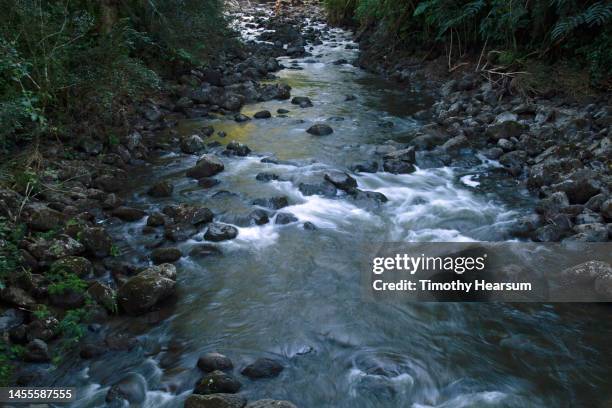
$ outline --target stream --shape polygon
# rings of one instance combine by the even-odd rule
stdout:
[[[277,100],[245,106],[241,112],[249,116],[266,108],[274,117],[239,123],[228,117],[183,120],[177,130],[187,135],[207,124],[228,135],[222,138],[216,131],[206,142],[235,140],[249,146],[253,153],[245,157],[220,157],[226,166],[217,185],[206,190],[184,175],[198,157],[168,152],[133,178],[134,192],[129,205],[155,210],[173,203],[191,203],[209,206],[218,221],[238,226],[238,238],[216,244],[222,256],[189,257],[190,249],[203,241],[202,233],[179,245],[184,255],[178,263],[177,301],[138,323],[117,318],[113,328],[137,335],[142,345],[129,352],[108,353],[101,359],[65,364],[55,374],[54,383],[79,387],[79,397],[72,407],[102,407],[109,386],[132,371],[146,379],[147,397],[142,407],[180,407],[201,375],[195,366],[199,355],[215,350],[233,359],[236,376],[243,384],[241,394],[252,400],[263,398],[286,399],[303,408],[334,407],[597,407],[610,398],[609,378],[612,356],[608,339],[612,331],[609,310],[597,305],[384,303],[365,302],[359,274],[368,254],[359,249],[371,243],[411,241],[502,241],[510,239],[507,229],[521,215],[530,212],[530,194],[496,175],[499,164],[471,154],[460,166],[446,167],[423,160],[413,174],[357,173],[349,170],[386,146],[401,143],[424,123],[413,118],[414,113],[430,106],[434,100],[416,84],[403,88],[348,64],[335,64],[339,59],[354,60],[358,51],[350,32],[331,28],[322,44],[314,47],[311,58],[279,58],[286,68],[277,73],[279,80],[292,86],[292,96],[310,96],[314,106],[306,108]],[[382,205],[343,196],[303,195],[298,187],[333,169],[350,172],[362,190],[381,192],[389,199]],[[298,220],[284,225],[274,224],[247,226],[241,220],[254,209],[254,199],[286,195],[290,205],[279,211],[293,214]],[[153,237],[140,233],[145,222],[110,225],[114,234],[124,237],[122,251],[129,260],[143,262]],[[277,378],[253,381],[241,376],[239,369],[259,356],[279,359],[285,368]],[[173,197],[153,199],[145,194],[149,186],[164,178],[174,184]],[[318,121],[331,125],[335,133],[318,137],[304,131]],[[257,31],[244,26],[252,17],[242,16],[243,37],[253,39]],[[254,177],[261,172],[277,174],[279,180],[259,181]],[[304,229],[305,221],[314,224],[315,230]],[[276,114],[279,108],[290,110],[285,116]]]

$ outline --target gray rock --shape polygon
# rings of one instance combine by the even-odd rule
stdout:
[[[131,404],[139,404],[145,402],[147,388],[146,381],[142,375],[135,373],[130,373],[112,386],[110,388],[105,399],[107,403],[117,403],[122,400],[126,400]]]
[[[313,125],[307,129],[307,133],[317,136],[323,136],[328,135],[333,133],[333,129],[329,126],[325,124],[318,123]]]
[[[43,340],[39,339],[34,339],[27,344],[23,355],[24,360],[30,362],[38,363],[47,362],[51,361],[51,356],[49,352],[47,344]]]
[[[236,116],[235,114],[234,120],[239,123],[247,122],[247,121],[251,120],[251,118],[243,114],[237,114]]]
[[[205,372],[212,372],[216,370],[225,371],[231,371],[233,368],[233,363],[229,358],[222,354],[214,352],[210,352],[212,353],[207,353],[202,356],[200,356],[197,362],[197,367]]]
[[[582,224],[574,226],[573,230],[581,236],[574,238],[574,240],[578,240],[584,242],[604,242],[608,241],[608,230],[606,225],[601,223],[593,223],[589,224]]]
[[[275,360],[267,358],[259,358],[244,368],[243,368],[241,372],[243,375],[252,379],[268,378],[277,377],[284,368],[282,364]]]
[[[137,221],[141,219],[146,216],[146,212],[142,210],[130,207],[125,206],[121,206],[112,211],[112,215],[124,221],[131,222]]]
[[[224,394],[220,393],[218,394],[204,395],[194,394],[189,396],[185,401],[184,408],[241,408],[245,407],[247,400],[240,396],[232,394]]]
[[[563,209],[569,206],[569,200],[567,196],[564,192],[556,192],[538,202],[535,209],[538,213],[546,215],[558,213]]]
[[[199,394],[203,395],[223,393],[230,394],[235,394],[241,389],[241,383],[231,375],[219,370],[216,370],[204,376],[196,385],[194,390],[194,394]]]
[[[172,295],[175,290],[176,268],[170,264],[162,264],[162,265],[151,267],[141,272],[127,281],[119,290],[117,294],[117,298],[120,306],[130,315],[137,315],[145,313],[162,300]]]
[[[270,112],[266,110],[265,110],[254,113],[254,118],[257,119],[267,119],[272,117],[270,116],[272,116]]]
[[[198,179],[214,176],[224,170],[224,166],[220,159],[213,155],[207,154],[201,156],[195,166],[187,171],[187,176]]]
[[[337,171],[329,172],[325,173],[324,179],[332,184],[336,187],[342,190],[347,191],[351,190],[357,187],[357,183],[355,179],[346,173]]]
[[[34,306],[36,302],[26,291],[21,288],[14,286],[9,286],[0,290],[0,300],[14,306],[22,308],[30,308]]]
[[[602,203],[601,208],[601,213],[606,220],[612,220],[612,199],[609,199]]]
[[[275,210],[283,208],[289,205],[288,198],[285,196],[275,196],[277,197],[263,198],[258,198],[253,201],[253,205],[269,208]]]
[[[205,234],[204,233],[204,238],[209,241],[217,242],[221,241],[234,239],[238,234],[238,230],[233,226],[225,224],[215,223],[209,224],[209,226]]]
[[[242,157],[246,156],[251,152],[250,148],[246,145],[238,142],[236,141],[231,141],[231,142],[227,144],[226,149],[223,154],[230,155],[240,156]]]
[[[173,191],[173,186],[170,182],[163,180],[153,185],[147,192],[148,195],[154,197],[159,198],[172,196],[171,195]]]
[[[165,218],[163,214],[158,212],[153,212],[147,219],[147,226],[156,227],[162,226],[165,225]]]
[[[166,247],[164,248],[157,248],[152,251],[151,255],[151,259],[153,263],[157,265],[167,263],[172,263],[178,261],[182,256],[180,249],[173,247]]]
[[[200,136],[194,134],[194,135],[183,137],[180,142],[180,147],[182,152],[188,154],[194,154],[199,152],[205,149],[205,143]]]
[[[506,121],[500,122],[490,125],[486,128],[485,135],[494,140],[505,139],[518,138],[523,132],[527,130],[527,127],[513,120],[508,120]]]
[[[297,105],[301,107],[311,107],[313,106],[312,101],[307,97],[297,96],[292,98],[291,103]]]
[[[32,203],[24,207],[23,214],[25,217],[27,225],[32,229],[36,231],[46,232],[59,227],[63,222],[65,218],[64,214],[52,209],[41,203]]]
[[[275,224],[280,225],[285,225],[293,222],[297,222],[298,218],[294,215],[290,213],[284,212],[280,212],[276,214]]]

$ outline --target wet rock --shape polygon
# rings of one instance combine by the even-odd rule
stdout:
[[[568,178],[558,183],[551,185],[551,189],[554,191],[562,191],[566,193],[571,204],[584,204],[592,197],[600,192],[600,184],[594,178],[593,172],[587,170],[583,171],[579,171],[575,172]]]
[[[176,268],[170,264],[162,264],[162,265],[151,267],[131,278],[120,288],[117,294],[117,298],[120,306],[130,315],[137,315],[145,313],[151,309],[157,303],[173,294],[175,290]]]
[[[222,354],[214,352],[210,352],[212,353],[207,353],[202,356],[200,356],[197,362],[197,367],[205,372],[212,372],[217,370],[222,371],[231,371],[233,368],[233,363],[229,358]]]
[[[606,202],[607,198],[606,194],[601,193],[596,195],[592,197],[585,203],[585,207],[592,211],[596,211],[597,212],[601,211],[602,207],[602,205]]]
[[[182,152],[188,154],[194,154],[206,149],[205,148],[205,143],[200,136],[194,134],[194,135],[183,137],[180,142],[180,147]]]
[[[130,373],[112,386],[110,388],[106,396],[105,401],[108,403],[116,403],[122,400],[128,401],[130,405],[143,403],[145,401],[147,389],[146,381],[142,375],[135,373]]]
[[[469,141],[465,135],[458,135],[446,141],[441,147],[442,150],[448,152],[454,152],[459,150],[465,148],[469,147],[470,145]]]
[[[173,185],[169,182],[164,180],[157,183],[152,186],[147,192],[149,196],[158,198],[167,197],[171,196],[173,189]]]
[[[526,126],[519,123],[514,120],[506,120],[501,122],[490,125],[487,127],[485,132],[486,136],[494,140],[505,139],[518,138],[521,134],[527,130]]]
[[[487,149],[483,151],[484,156],[489,159],[492,160],[497,160],[504,152],[504,150],[498,147],[492,147],[494,148]]]
[[[259,358],[253,362],[242,369],[241,373],[245,376],[252,379],[269,378],[277,377],[284,368],[282,364],[276,360],[268,358]]]
[[[569,200],[567,196],[564,192],[556,192],[545,198],[539,201],[535,208],[537,212],[544,215],[555,214],[559,212],[564,208],[569,207]]]
[[[25,315],[23,311],[19,309],[15,308],[11,308],[3,311],[0,315],[0,332],[4,332],[17,327],[22,327],[23,325]]]
[[[247,400],[240,396],[232,394],[224,394],[220,393],[218,394],[204,395],[194,394],[189,396],[185,401],[184,408],[244,408],[246,404]]]
[[[337,195],[337,190],[334,185],[327,181],[324,181],[320,183],[300,183],[298,186],[299,191],[306,196],[317,195],[321,195],[327,197],[333,197]]]
[[[50,269],[52,271],[55,273],[60,273],[73,274],[79,277],[85,277],[89,275],[93,272],[93,267],[91,262],[87,258],[75,256],[71,256],[62,258],[52,263]]]
[[[288,198],[285,196],[275,196],[277,197],[263,198],[258,198],[253,201],[253,205],[269,208],[275,210],[283,208],[289,205]]]
[[[215,370],[202,378],[196,385],[194,390],[194,394],[199,394],[204,395],[221,393],[234,394],[240,390],[241,384],[238,380],[231,375],[219,370]]]
[[[346,173],[334,171],[335,172],[329,172],[324,174],[324,179],[332,184],[339,189],[346,191],[352,190],[357,187],[357,183],[355,179]]]
[[[256,225],[263,225],[268,223],[269,221],[269,215],[267,211],[262,209],[254,209],[248,216],[248,224],[254,223]]]
[[[309,97],[297,96],[292,98],[291,103],[295,105],[298,105],[303,108],[308,107],[312,107],[313,105]]]
[[[376,205],[387,202],[388,199],[383,193],[371,191],[365,191],[357,189],[352,190],[348,193],[357,201],[360,201],[368,204],[368,203]]]
[[[317,228],[316,225],[311,222],[307,221],[303,224],[304,231],[305,230],[313,231],[318,229]]]
[[[277,113],[280,114],[286,114],[290,113],[290,110],[285,109],[283,108],[279,108],[278,110],[277,108]]]
[[[26,345],[23,357],[25,361],[39,363],[47,362],[51,361],[51,356],[49,352],[47,344],[42,340],[38,339],[34,339]]]
[[[153,212],[147,219],[147,226],[153,227],[157,227],[165,225],[165,218],[163,214],[159,212]]]
[[[213,214],[211,210],[205,207],[201,207],[196,205],[184,204],[177,205],[166,206],[163,210],[163,212],[170,217],[176,223],[186,223],[194,225],[198,225],[210,222],[213,218]]]
[[[163,248],[157,248],[152,251],[151,255],[151,259],[153,263],[157,265],[167,263],[172,263],[178,261],[182,257],[182,253],[178,248],[172,247],[167,247]]]
[[[263,399],[256,401],[252,402],[247,405],[247,408],[296,408],[298,407],[289,401],[281,400]]]
[[[345,101],[351,101],[356,100],[356,96],[352,94],[347,94],[349,95],[345,95]]]
[[[27,326],[27,339],[29,340],[40,339],[44,341],[48,341],[54,339],[59,334],[60,330],[60,324],[58,320],[54,315],[48,315],[42,318],[36,318],[31,322]]]
[[[574,226],[573,230],[578,234],[578,236],[570,237],[570,239],[579,241],[584,242],[604,242],[608,241],[608,230],[605,224],[599,223],[592,223],[590,224],[582,224]]]
[[[164,236],[168,239],[173,242],[180,242],[185,241],[197,233],[198,229],[192,224],[183,222],[183,223],[174,224],[166,225],[164,229]]]
[[[379,166],[377,162],[375,161],[370,161],[366,162],[357,164],[352,167],[352,170],[356,172],[367,173],[376,173],[378,170]]]
[[[612,199],[609,199],[602,203],[601,208],[601,213],[606,220],[612,220]]]
[[[226,149],[223,153],[227,155],[233,155],[242,157],[246,156],[251,152],[250,148],[246,145],[238,142],[236,141],[231,141],[231,142],[227,144]]]
[[[220,159],[213,155],[207,154],[201,156],[196,165],[192,168],[187,171],[187,176],[194,178],[199,179],[207,177],[211,177],[219,173],[224,170],[224,166]]]
[[[87,241],[88,236],[84,233],[88,229],[84,229],[79,236],[80,242],[67,235],[62,234],[50,240],[47,240],[43,238],[38,239],[28,246],[28,251],[40,261],[51,261],[63,258],[69,256],[81,255],[87,247],[88,242]]]
[[[272,173],[265,172],[261,172],[256,175],[256,180],[261,181],[267,182],[280,179],[280,176],[276,174]]]
[[[189,255],[191,257],[201,257],[215,256],[222,255],[222,251],[217,247],[213,245],[209,244],[200,244],[195,246],[190,250]]]
[[[112,211],[112,215],[124,221],[130,222],[134,222],[139,220],[143,218],[146,214],[146,212],[142,210],[130,207],[122,206]]]
[[[536,214],[532,214],[521,218],[517,220],[516,224],[511,226],[509,232],[514,236],[522,238],[528,238],[532,236],[535,230],[541,226],[542,222],[541,217]]]
[[[280,225],[285,225],[293,222],[297,222],[298,218],[293,215],[292,213],[280,212],[276,214],[275,224]]]
[[[10,305],[23,308],[30,308],[36,304],[36,302],[26,291],[21,288],[14,286],[10,286],[4,288],[0,290],[0,300]]]
[[[270,85],[265,85],[260,93],[260,100],[265,101],[274,99],[281,100],[285,100],[290,98],[290,94],[291,88],[288,84],[272,84]]]
[[[137,338],[126,333],[116,332],[111,332],[104,340],[106,345],[110,350],[115,351],[129,351],[135,348],[139,343]]]
[[[24,208],[24,213],[27,225],[32,229],[36,231],[40,231],[44,232],[49,231],[58,227],[63,223],[65,216],[61,213],[52,209],[41,203],[32,203]]]
[[[221,183],[220,182],[220,181],[216,179],[212,178],[202,178],[198,180],[198,185],[203,188],[206,189],[211,188]]]
[[[235,114],[234,120],[239,123],[247,122],[247,121],[251,120],[251,118],[243,114],[237,114],[236,116]]]
[[[102,204],[102,208],[107,210],[111,210],[123,205],[123,200],[120,198],[114,193],[109,193],[103,201]]]
[[[270,116],[272,116],[270,112],[266,110],[265,110],[254,113],[254,118],[257,119],[267,119],[272,117]]]
[[[575,224],[581,224],[603,224],[604,220],[601,215],[591,210],[586,209],[581,213],[576,216]]]
[[[107,350],[104,344],[92,343],[86,343],[80,346],[79,356],[83,359],[90,359],[95,358],[101,356],[106,353]]]
[[[96,281],[91,284],[86,293],[94,300],[108,311],[112,313],[116,312],[117,306],[115,292],[112,288],[105,284],[97,281]]]
[[[204,238],[209,241],[217,242],[234,239],[238,234],[238,230],[234,227],[230,225],[217,223],[213,223],[209,225],[209,226],[205,234],[204,233]]]
[[[313,125],[307,129],[307,133],[317,136],[323,136],[328,135],[333,133],[333,129],[329,126],[325,124],[318,123]]]

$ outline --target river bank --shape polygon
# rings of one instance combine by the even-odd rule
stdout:
[[[11,343],[25,345],[25,358],[35,363],[16,375],[20,384],[72,382],[85,390],[79,406],[129,402],[176,406],[187,400],[191,406],[207,406],[221,400],[228,406],[245,406],[243,396],[191,396],[196,383],[196,395],[242,392],[251,401],[273,396],[316,407],[339,386],[353,397],[336,400],[338,406],[360,402],[393,404],[407,397],[430,402],[457,397],[452,389],[441,392],[431,371],[439,362],[418,354],[385,355],[368,349],[372,343],[404,350],[401,332],[391,338],[376,334],[391,330],[374,310],[361,310],[366,333],[344,326],[360,308],[351,289],[340,295],[332,289],[349,279],[356,243],[382,238],[396,240],[513,239],[518,232],[530,236],[540,229],[541,217],[526,229],[515,220],[524,214],[531,220],[532,197],[520,187],[520,161],[511,166],[499,157],[479,159],[477,150],[522,156],[516,149],[503,150],[501,139],[521,148],[521,135],[499,134],[525,128],[524,120],[535,122],[536,112],[511,112],[514,101],[481,103],[475,126],[461,115],[474,111],[474,101],[455,92],[465,86],[450,83],[448,95],[431,109],[429,92],[380,83],[347,63],[358,55],[349,33],[325,27],[322,17],[308,8],[295,8],[281,19],[269,17],[269,6],[237,13],[244,37],[265,40],[273,44],[253,43],[229,57],[217,69],[196,70],[168,86],[169,94],[144,106],[132,132],[108,153],[85,143],[77,158],[45,161],[44,169],[56,169],[63,189],[46,189],[21,212],[30,229],[42,232],[19,242],[20,252],[31,260],[32,287],[18,282],[2,294],[14,308],[9,310]],[[52,360],[62,310],[76,306],[91,310],[90,322],[64,361]],[[417,324],[423,331],[408,342],[417,349],[430,341],[429,329],[420,326],[441,314],[451,316],[442,332],[462,319],[449,308],[407,312],[418,316],[416,322],[402,315],[403,329]],[[61,287],[60,297],[50,293],[48,276],[51,269],[82,278],[91,286]],[[492,337],[487,356],[511,372],[507,362],[488,355],[502,343],[515,354],[510,328],[503,327]],[[552,311],[550,321],[543,316],[538,324],[567,341],[581,313],[567,318],[568,330],[556,326]],[[479,320],[505,325],[485,310],[474,308],[473,325]],[[332,357],[344,360],[351,374],[344,384],[346,366],[322,368]],[[4,202],[17,211],[24,198],[8,192]],[[316,310],[323,297],[331,300],[339,295],[347,310],[333,303]],[[411,382],[418,384],[408,397],[395,387]],[[494,386],[478,377],[477,386],[465,385],[466,390]],[[303,374],[324,371],[326,384]],[[37,313],[34,305],[49,302],[47,313]],[[569,202],[557,211],[570,207],[585,214],[585,208]],[[267,401],[248,406],[293,406]],[[478,127],[486,136],[474,137],[466,130]],[[511,322],[518,333],[526,332],[522,322]],[[556,163],[556,156],[545,156],[542,163]],[[513,398],[525,402],[522,388]],[[562,388],[554,377],[550,389]],[[47,149],[42,157],[59,157]],[[325,390],[319,396],[309,386]],[[594,355],[584,351],[590,365]],[[565,235],[581,234],[568,228]],[[524,320],[532,311],[519,313]],[[600,187],[594,195],[608,193]],[[423,126],[433,117],[437,123]],[[502,166],[490,166],[498,158]]]

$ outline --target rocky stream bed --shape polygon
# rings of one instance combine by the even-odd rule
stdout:
[[[22,219],[35,234],[19,243],[20,253],[31,274],[0,292],[4,305],[0,328],[11,343],[24,346],[23,361],[13,379],[18,385],[77,386],[78,398],[71,406],[216,407],[535,407],[604,406],[610,399],[609,309],[597,305],[413,304],[398,306],[362,302],[358,270],[364,256],[357,249],[373,241],[505,241],[509,240],[605,242],[612,236],[611,153],[612,108],[604,97],[582,105],[560,97],[526,99],[501,93],[474,72],[457,78],[430,78],[415,67],[387,67],[368,72],[377,62],[364,60],[351,32],[327,26],[320,9],[312,4],[289,7],[276,16],[271,4],[243,4],[232,13],[245,47],[226,52],[219,66],[194,71],[166,84],[166,93],[143,105],[130,133],[110,147],[96,140],[84,140],[74,152],[58,143],[44,146],[46,185],[55,185],[30,199],[16,191],[0,190],[3,215]],[[88,325],[77,342],[64,347],[59,336],[60,315],[72,309],[86,310]],[[54,272],[64,271],[87,282],[86,288],[50,289]],[[610,265],[597,273],[612,275]]]

